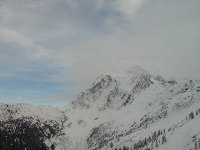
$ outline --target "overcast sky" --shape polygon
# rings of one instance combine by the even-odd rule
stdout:
[[[86,87],[99,75],[105,73],[117,73],[133,66],[138,65],[153,74],[158,74],[166,77],[185,78],[190,77],[200,79],[200,10],[200,0],[0,0],[0,102],[8,103],[23,102],[39,105],[60,105],[68,103],[77,94]]]

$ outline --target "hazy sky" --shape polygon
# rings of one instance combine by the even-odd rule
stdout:
[[[190,77],[200,79],[200,1],[198,0],[0,0],[0,102],[8,103],[19,102],[26,102],[34,104],[60,105],[65,104],[73,98],[78,92],[82,90],[98,76],[103,73],[117,73],[133,66],[138,65],[153,74],[159,74],[165,77],[170,77],[183,78]]]

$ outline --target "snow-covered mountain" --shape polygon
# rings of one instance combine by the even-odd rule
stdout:
[[[78,95],[71,104],[61,107],[33,106],[29,104],[13,104],[9,105],[5,104],[0,104],[0,146],[2,150],[43,150],[45,149],[68,150],[132,150],[195,150],[200,149],[200,80],[184,79],[186,80],[166,80],[160,76],[155,77],[138,67],[128,71],[122,75],[115,76],[109,74],[100,76],[92,83],[90,87]]]

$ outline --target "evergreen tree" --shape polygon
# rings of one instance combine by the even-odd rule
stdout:
[[[110,145],[111,149],[113,147],[113,143],[111,141]]]
[[[194,117],[194,113],[192,111],[189,115],[189,119],[193,119]]]
[[[162,144],[164,144],[167,140],[166,141],[166,136],[164,134],[162,137]]]

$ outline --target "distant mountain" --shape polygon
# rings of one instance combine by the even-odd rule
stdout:
[[[183,80],[167,80],[160,76],[155,77],[151,75],[143,69],[137,67],[130,69],[122,75],[112,75],[108,74],[99,76],[91,85],[89,88],[79,94],[71,104],[60,107],[34,106],[27,104],[0,104],[0,150],[79,150],[170,150],[200,150],[200,80],[187,79]]]

